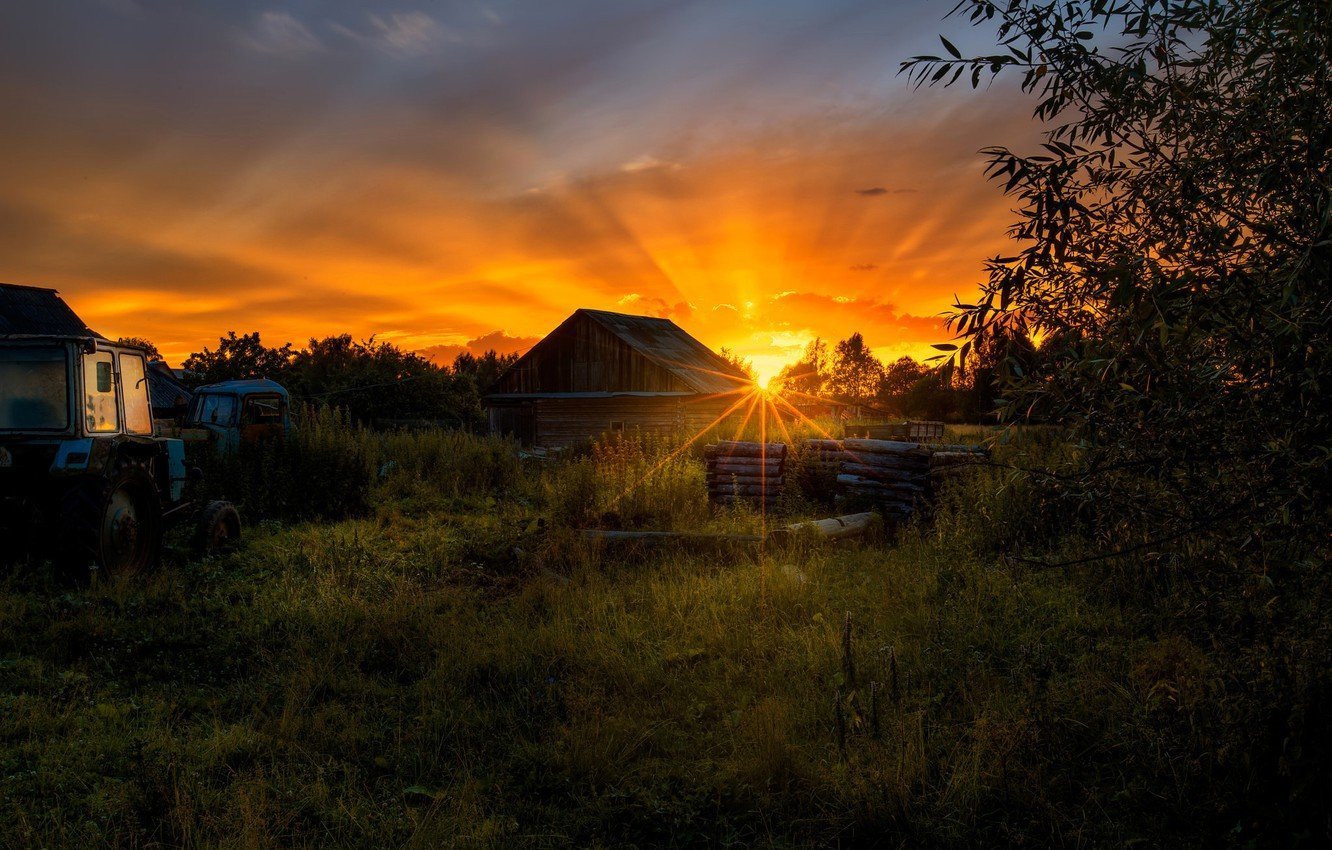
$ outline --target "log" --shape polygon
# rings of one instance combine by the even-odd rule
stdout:
[[[864,454],[857,456],[848,456],[844,458],[843,465],[849,465],[854,464],[869,467],[890,470],[917,471],[924,472],[930,465],[928,458],[910,458],[903,456],[877,455]]]
[[[780,473],[784,464],[779,460],[771,460],[764,462],[743,463],[736,460],[733,461],[724,461],[710,462],[707,466],[708,472],[726,473],[757,474],[761,471],[771,474]]]
[[[705,447],[705,454],[710,457],[784,457],[786,453],[786,444],[776,443],[763,444],[754,442],[720,442]]]
[[[970,445],[941,444],[932,447],[934,454],[949,453],[961,453],[977,455],[989,455],[989,450],[982,446],[978,445]]]
[[[838,483],[846,486],[917,493],[923,492],[925,488],[923,484],[907,481],[900,481],[888,482],[850,474],[840,474],[836,477]]]
[[[777,496],[777,488],[770,486],[766,488],[756,484],[738,484],[734,485],[719,484],[709,485],[708,492],[712,494],[719,494],[753,496],[759,496],[768,493]]]
[[[887,476],[920,476],[930,471],[930,465],[923,461],[918,463],[913,461],[908,464],[871,464],[869,455],[856,458],[849,458],[842,462],[842,469],[847,471],[865,469]]]
[[[924,468],[917,470],[906,470],[887,468],[858,464],[848,463],[841,466],[841,473],[858,476],[878,481],[916,483],[922,482],[928,474],[928,470]]]
[[[840,452],[843,447],[841,441],[828,439],[810,439],[803,442],[803,446],[808,449]]]
[[[728,542],[760,542],[764,539],[763,535],[755,534],[687,532],[663,531],[633,531],[586,529],[581,532],[582,539],[595,540],[618,541],[663,542],[677,540]]]
[[[861,536],[875,526],[879,519],[878,513],[872,511],[818,520],[814,520],[794,523],[773,532],[770,536],[780,541],[799,535],[806,534],[826,539],[843,539]]]
[[[844,451],[854,454],[888,454],[912,456],[917,455],[923,455],[928,456],[929,449],[916,442],[908,442],[884,440],[854,439],[843,440]]]
[[[780,476],[758,476],[725,475],[716,477],[708,476],[707,483],[710,488],[718,485],[750,485],[761,486],[766,484],[769,488],[777,489],[784,485],[784,478]]]

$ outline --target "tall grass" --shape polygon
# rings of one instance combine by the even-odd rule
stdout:
[[[1198,643],[1187,624],[1148,614],[1106,591],[1093,571],[1037,570],[1015,560],[1082,546],[1049,518],[1038,488],[1014,466],[1059,463],[1064,448],[1044,435],[996,449],[995,463],[950,483],[932,520],[902,528],[893,547],[860,543],[831,547],[618,550],[567,544],[571,528],[619,510],[620,522],[664,526],[728,521],[706,513],[698,457],[650,439],[618,438],[571,462],[524,465],[503,442],[451,434],[372,435],[332,422],[319,451],[355,451],[369,479],[366,508],[347,520],[260,526],[242,552],[214,561],[172,564],[150,579],[63,593],[34,571],[0,579],[0,846],[514,846],[1217,845],[1280,815],[1253,807],[1243,776],[1217,774],[1239,723],[1269,705],[1225,679],[1216,648]]]

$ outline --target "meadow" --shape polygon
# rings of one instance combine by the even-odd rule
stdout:
[[[1223,749],[1238,742],[1224,667],[1184,621],[1142,601],[1188,593],[1168,574],[1145,586],[1134,563],[1042,570],[1027,558],[1076,558],[1089,548],[1012,461],[1060,463],[1056,435],[1035,430],[995,446],[994,463],[951,481],[931,518],[847,544],[611,546],[579,537],[582,526],[749,531],[781,519],[737,509],[715,514],[705,502],[700,442],[679,453],[668,441],[627,438],[560,461],[524,459],[505,441],[442,431],[381,435],[353,428],[328,411],[310,416],[289,447],[213,474],[251,518],[246,544],[235,553],[199,562],[176,540],[159,572],[77,589],[58,585],[40,565],[14,567],[0,581],[0,838],[3,846],[458,847],[1117,845],[1171,839],[1193,846],[1243,834],[1241,788]],[[826,507],[793,497],[780,507],[784,517],[830,515]]]

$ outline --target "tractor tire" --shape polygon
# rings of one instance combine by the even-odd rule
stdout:
[[[151,474],[140,464],[128,463],[108,477],[88,477],[74,484],[62,496],[59,503],[57,564],[65,575],[78,581],[88,580],[97,571],[104,578],[138,575],[156,566],[160,552],[164,526],[159,495]]]
[[[194,544],[197,555],[207,557],[234,550],[239,544],[241,533],[241,524],[238,512],[232,503],[226,501],[219,500],[206,503],[198,514]]]

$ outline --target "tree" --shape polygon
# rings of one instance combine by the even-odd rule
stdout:
[[[484,393],[506,370],[520,359],[520,354],[512,353],[500,355],[492,348],[479,357],[467,352],[460,353],[453,362],[452,370],[455,375],[465,376],[471,379],[479,392]]]
[[[839,400],[854,403],[867,403],[873,400],[879,392],[884,370],[882,365],[865,343],[862,334],[855,332],[848,339],[838,342],[834,350],[831,369],[826,388],[829,393]]]
[[[726,347],[722,347],[719,351],[721,357],[751,380],[755,379],[756,374],[751,361],[745,359],[732,350]]]
[[[1081,449],[1081,475],[1061,478],[1070,494],[1096,504],[1106,546],[1124,547],[1121,517],[1136,516],[1142,543],[1206,536],[1326,544],[1332,392],[1332,122],[1332,5],[1323,0],[1244,4],[1189,0],[1164,4],[963,1],[955,10],[996,28],[1001,52],[966,58],[947,40],[948,57],[913,57],[902,68],[916,84],[951,84],[1017,70],[1023,91],[1036,96],[1035,116],[1050,125],[1040,152],[1022,154],[1000,147],[986,149],[989,172],[1017,202],[1016,253],[991,259],[977,300],[957,304],[949,321],[964,339],[955,355],[963,362],[996,335],[1018,329],[1079,340],[1044,362],[1039,377],[1010,369],[999,412],[1009,420],[1038,406],[1067,425]]]
[[[265,378],[281,380],[290,364],[293,354],[291,344],[287,343],[277,349],[263,346],[259,332],[239,335],[232,331],[225,337],[221,337],[216,351],[205,348],[203,352],[192,353],[183,364],[189,385],[196,386],[230,380]]]
[[[908,356],[904,356],[885,367],[879,393],[886,406],[900,407],[900,400],[918,381],[929,373],[929,368]]]
[[[776,380],[779,390],[814,396],[820,395],[829,376],[831,363],[827,343],[820,338],[816,337],[806,345],[799,360],[784,367],[779,373]]]
[[[121,336],[115,341],[119,345],[130,346],[140,348],[144,350],[145,354],[149,360],[162,360],[164,359],[157,348],[151,341],[138,337],[125,337]]]
[[[305,401],[344,408],[354,421],[372,424],[389,420],[428,420],[469,427],[479,424],[480,410],[475,385],[470,378],[459,376],[419,355],[373,339],[357,342],[348,334],[310,340],[309,347],[295,353],[286,374],[286,384],[293,395]]]
[[[1182,753],[1187,739],[1202,740],[1217,796],[1178,815],[1217,822],[1213,843],[1276,845],[1327,832],[1329,737],[1320,717],[1329,696],[1329,587],[1332,431],[1332,47],[1332,4],[1324,0],[1273,2],[1063,2],[964,0],[956,9],[997,30],[1000,52],[968,58],[946,40],[947,57],[914,57],[902,67],[916,84],[951,84],[1016,70],[1048,129],[1039,152],[987,148],[988,171],[1015,200],[1014,252],[990,260],[978,297],[956,305],[950,324],[961,336],[954,362],[976,357],[999,334],[1023,329],[1060,343],[1039,355],[1036,370],[1007,369],[999,411],[1009,422],[1034,409],[1062,422],[1068,438],[1058,467],[1039,475],[1042,527],[1078,531],[1080,554],[1054,563],[1067,567],[1115,563],[1100,576],[1122,592],[1128,616],[1148,631],[1170,622],[1208,657],[1210,712],[1188,714],[1191,728],[1150,742]]]

